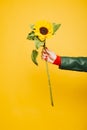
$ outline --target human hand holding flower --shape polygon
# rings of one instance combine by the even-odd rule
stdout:
[[[61,63],[61,57],[57,55],[53,52],[47,48],[44,49],[43,47],[42,52],[42,56],[41,54],[42,59],[48,62],[53,64],[60,65]]]
[[[49,61],[48,62],[53,64],[57,57],[57,55],[53,52],[47,49],[48,48],[44,49],[43,47],[42,52],[42,59],[47,60],[45,61]]]

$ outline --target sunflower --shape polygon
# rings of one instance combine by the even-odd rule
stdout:
[[[38,36],[38,38],[42,41],[46,40],[46,38],[48,38],[52,36],[53,32],[53,28],[52,24],[46,21],[40,21],[36,22],[36,24],[34,26],[34,31],[36,36]]]

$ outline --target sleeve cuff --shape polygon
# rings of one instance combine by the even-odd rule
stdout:
[[[57,56],[54,62],[53,63],[53,64],[58,65],[60,66],[61,64],[61,57],[59,56]]]

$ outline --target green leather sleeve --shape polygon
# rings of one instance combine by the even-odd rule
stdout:
[[[61,65],[58,67],[61,69],[67,70],[80,71],[87,72],[87,57],[61,57]]]

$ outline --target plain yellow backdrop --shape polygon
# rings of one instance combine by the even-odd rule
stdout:
[[[48,84],[45,62],[41,58],[41,49],[39,49],[39,54],[38,59],[39,67],[35,66],[31,60],[31,52],[35,47],[33,42],[26,39],[27,36],[30,30],[29,25],[34,23],[39,20],[43,19],[52,22],[61,23],[61,27],[57,32],[55,36],[47,41],[47,47],[55,52],[59,55],[66,56],[87,56],[87,0],[4,0],[0,1],[0,130],[54,130],[87,130],[87,115],[86,111],[87,107],[87,73],[83,72],[74,72],[66,70],[59,70],[57,66],[49,64],[49,68],[52,87],[54,102],[54,107],[51,106],[50,102]]]

